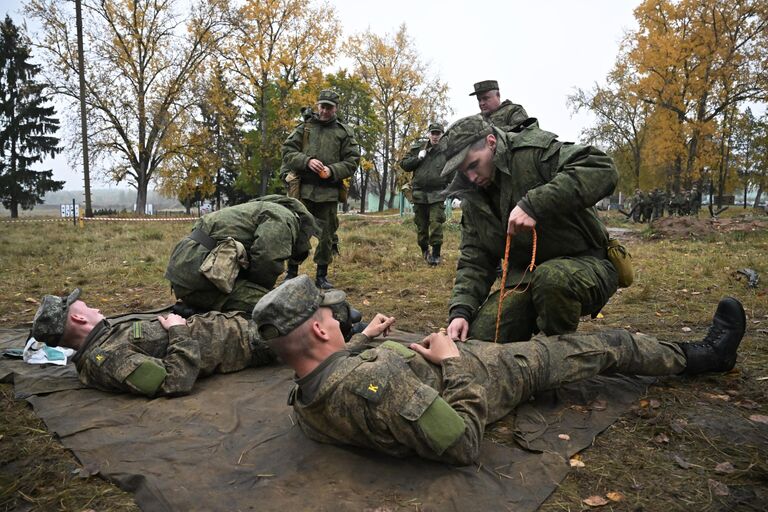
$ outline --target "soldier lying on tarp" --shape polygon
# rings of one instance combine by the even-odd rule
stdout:
[[[85,385],[106,391],[135,393],[151,397],[165,395],[182,395],[190,393],[197,379],[216,373],[230,373],[249,367],[266,365],[275,361],[274,353],[259,340],[253,322],[239,312],[210,312],[185,319],[177,314],[169,313],[165,316],[159,316],[155,313],[134,313],[105,318],[98,309],[90,307],[79,298],[80,288],[64,297],[45,295],[33,320],[31,335],[37,340],[52,346],[69,347],[77,351],[73,358],[80,379]],[[347,332],[351,329],[350,318],[359,320],[359,314],[350,308],[346,302],[339,302],[334,311]]]
[[[739,301],[729,297],[720,301],[707,337],[699,343],[673,343],[619,329],[590,334],[570,334],[551,337],[536,336],[531,341],[501,345],[471,340],[457,345],[446,333],[434,333],[409,348],[389,340],[372,347],[370,338],[387,332],[395,319],[378,314],[363,332],[346,345],[330,307],[343,300],[343,293],[322,294],[306,275],[284,283],[260,299],[252,314],[262,340],[296,372],[296,385],[289,398],[305,434],[317,441],[366,447],[396,456],[416,455],[453,464],[471,464],[477,457],[486,424],[502,418],[535,393],[601,374],[671,375],[729,371],[736,363],[736,351],[745,331],[745,313]]]

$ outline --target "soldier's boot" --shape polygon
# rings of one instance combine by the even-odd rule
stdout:
[[[428,246],[420,246],[422,254],[422,256],[425,261],[425,262],[429,263],[431,257],[430,253],[429,248]]]
[[[440,264],[442,260],[441,259],[441,245],[432,245],[432,251],[431,256],[428,261],[430,266],[436,266]]]
[[[285,277],[285,281],[286,280],[292,279],[298,276],[299,266],[298,264],[291,264],[289,263],[287,268],[287,272]]]
[[[326,290],[334,287],[327,279],[328,265],[318,265],[317,270],[315,284],[318,288]]]
[[[707,334],[701,342],[693,343],[681,343],[680,345],[686,357],[686,368],[683,374],[692,375],[708,372],[727,372],[735,366],[737,350],[745,331],[746,321],[744,309],[739,301],[731,297],[726,297],[720,301]]]

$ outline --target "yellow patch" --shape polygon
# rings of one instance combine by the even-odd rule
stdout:
[[[378,386],[373,384],[369,384],[368,389],[370,391],[374,393],[377,393],[378,391]]]
[[[97,362],[101,363],[105,358],[105,356],[101,354],[97,354],[95,358]]]

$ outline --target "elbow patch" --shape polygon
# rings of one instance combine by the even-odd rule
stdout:
[[[439,455],[456,442],[463,434],[465,430],[465,423],[459,414],[442,398],[438,395],[437,391],[428,386],[422,386],[416,392],[401,411],[401,415],[408,420],[415,421],[429,442],[434,451]]]
[[[166,369],[162,366],[152,361],[145,361],[140,365],[127,377],[126,382],[143,394],[149,396],[153,396],[159,388],[167,375]]]

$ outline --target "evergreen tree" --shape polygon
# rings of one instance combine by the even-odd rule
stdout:
[[[5,207],[10,210],[12,219],[18,217],[19,206],[23,209],[28,210],[41,203],[45,192],[63,189],[64,182],[51,179],[53,170],[35,171],[30,168],[32,164],[40,162],[44,156],[54,156],[60,152],[59,139],[52,136],[59,128],[59,120],[53,117],[55,111],[53,106],[45,106],[50,98],[44,94],[45,85],[36,82],[35,77],[40,72],[40,67],[30,62],[31,55],[29,42],[7,15],[0,28],[0,199]]]

